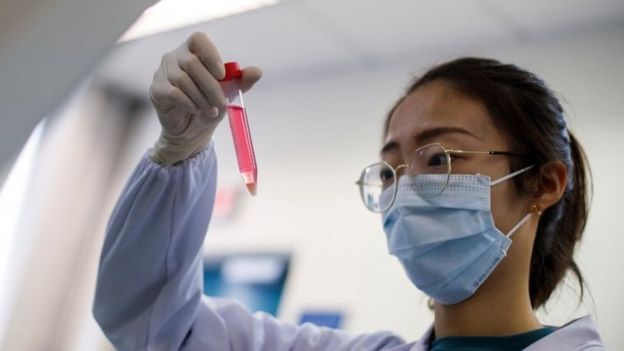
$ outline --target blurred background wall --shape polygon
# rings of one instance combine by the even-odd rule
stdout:
[[[563,284],[540,315],[544,323],[559,324],[592,312],[610,349],[624,348],[624,338],[620,332],[624,269],[619,248],[624,246],[619,199],[624,197],[620,176],[624,171],[619,150],[624,149],[623,122],[624,3],[620,1],[434,1],[315,1],[291,0],[239,14],[222,17],[153,35],[118,42],[79,86],[74,87],[38,127],[14,165],[4,164],[5,183],[0,194],[0,340],[1,350],[106,350],[111,349],[90,315],[97,261],[108,215],[130,171],[158,136],[159,128],[146,93],[161,56],[178,45],[194,31],[206,31],[227,59],[262,66],[265,78],[245,97],[259,166],[259,195],[253,199],[244,192],[238,173],[228,126],[223,126],[216,132],[220,189],[235,194],[232,213],[210,226],[205,247],[207,257],[232,253],[288,252],[292,260],[278,316],[297,323],[305,310],[336,310],[344,315],[343,327],[351,331],[393,330],[411,340],[420,336],[433,319],[425,297],[409,283],[397,261],[388,255],[379,217],[367,212],[361,204],[354,182],[364,166],[376,161],[384,115],[411,79],[434,64],[463,55],[489,56],[523,66],[543,77],[563,100],[569,123],[587,150],[594,176],[594,199],[588,227],[577,255],[589,289],[580,305],[574,281]],[[37,97],[23,96],[24,102]]]

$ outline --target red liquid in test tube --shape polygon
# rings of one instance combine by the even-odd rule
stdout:
[[[228,116],[238,162],[239,170],[242,177],[250,193],[255,196],[257,189],[257,169],[254,151],[248,124],[245,107],[235,105],[228,105],[227,110]]]
[[[245,108],[238,80],[242,77],[242,72],[237,62],[229,62],[225,64],[226,76],[221,82],[227,101],[227,112],[232,135],[240,173],[249,192],[254,196],[257,191],[257,168],[254,151]]]

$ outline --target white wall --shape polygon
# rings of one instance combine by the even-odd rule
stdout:
[[[1,234],[10,240],[11,245],[2,251],[2,271],[0,277],[0,347],[3,351],[42,350],[95,350],[107,345],[91,314],[96,272],[105,225],[117,194],[108,187],[118,188],[123,180],[115,178],[117,165],[128,168],[119,155],[132,128],[133,111],[125,97],[100,90],[87,83],[60,109],[59,116],[52,115],[46,121],[40,140],[37,144],[29,174],[23,194],[17,194],[12,198],[0,198],[4,207],[14,206],[23,195],[23,205],[13,215],[16,226],[7,226],[6,217],[2,218]],[[19,159],[27,162],[22,152]]]

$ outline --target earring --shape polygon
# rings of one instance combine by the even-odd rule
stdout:
[[[532,204],[531,211],[531,213],[534,213],[538,215],[539,216],[541,216],[542,212],[540,208],[537,204]]]

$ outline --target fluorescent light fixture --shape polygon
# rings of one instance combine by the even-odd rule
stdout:
[[[220,0],[216,1],[204,0],[162,0],[146,10],[122,37],[119,41],[122,42],[157,33],[171,30],[190,25],[208,21],[276,4],[280,0]]]

